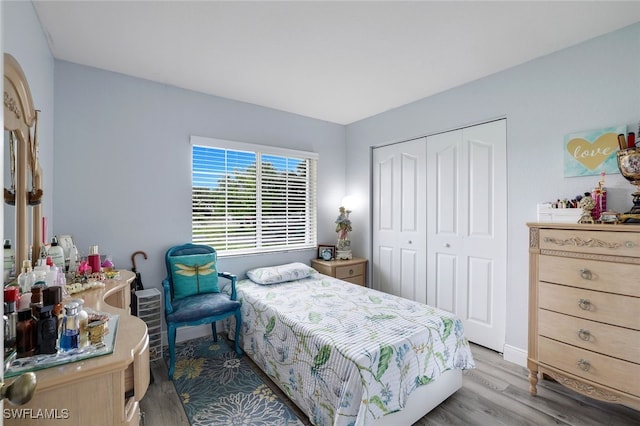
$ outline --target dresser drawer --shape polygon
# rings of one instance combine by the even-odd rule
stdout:
[[[539,259],[539,277],[541,281],[568,285],[593,290],[597,290],[640,297],[640,287],[639,283],[640,271],[640,264],[624,264],[575,258],[568,258],[559,256],[541,255]]]
[[[592,352],[543,337],[538,337],[539,362],[562,370],[579,377],[634,395],[640,396],[640,380],[635,379],[640,377],[640,365],[617,359]]]
[[[538,329],[539,335],[557,340],[595,352],[632,362],[640,363],[640,331],[623,328],[561,314],[541,309],[538,314]]]
[[[540,229],[540,248],[545,249],[584,253],[612,255],[637,257],[640,249],[640,233],[604,231],[570,230],[551,229]]]
[[[640,330],[640,298],[587,290],[543,282],[538,283],[538,293],[539,307],[545,309],[582,318],[614,325]]]
[[[365,267],[363,263],[348,265],[343,266],[339,266],[335,268],[335,278],[346,280],[353,277],[360,275],[364,275]]]

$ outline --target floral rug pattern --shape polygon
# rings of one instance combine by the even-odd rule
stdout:
[[[243,358],[238,358],[221,335],[216,343],[209,337],[196,339],[181,343],[176,346],[176,363],[173,382],[191,425],[198,426],[218,425],[222,426],[295,425],[303,425],[296,415],[260,378]],[[164,352],[165,362],[169,362],[168,350]]]

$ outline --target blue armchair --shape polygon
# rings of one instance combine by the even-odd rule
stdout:
[[[216,322],[234,314],[236,320],[235,337],[235,350],[239,357],[243,355],[239,345],[239,334],[241,323],[240,302],[236,300],[236,276],[225,272],[218,272],[216,266],[216,250],[210,246],[191,243],[172,247],[166,252],[165,259],[167,275],[163,282],[165,301],[165,318],[168,330],[168,341],[170,357],[170,363],[168,375],[172,381],[175,367],[175,341],[177,328],[185,326],[192,326],[211,323],[213,338],[217,342]],[[231,295],[219,291],[217,282],[219,277],[231,280]]]

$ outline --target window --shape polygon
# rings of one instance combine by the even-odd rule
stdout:
[[[206,244],[215,248],[221,255],[257,253],[316,247],[316,172],[317,154],[192,136],[192,242],[199,244]]]

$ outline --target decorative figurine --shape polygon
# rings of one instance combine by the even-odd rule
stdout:
[[[350,241],[348,238],[348,233],[352,230],[351,221],[349,218],[350,210],[346,210],[342,205],[339,209],[340,214],[336,220],[336,231],[338,235],[336,259],[343,260],[352,259],[352,253],[350,247]]]
[[[578,223],[582,223],[586,224],[588,223],[593,224],[594,222],[591,212],[595,206],[595,202],[590,193],[585,191],[584,197],[580,200],[579,204],[583,211],[582,215],[578,221]]]

